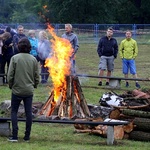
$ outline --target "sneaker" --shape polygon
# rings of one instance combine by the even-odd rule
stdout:
[[[137,88],[141,88],[140,84],[139,84],[137,81],[135,85]]]
[[[102,86],[102,82],[101,80],[98,84],[98,86]]]
[[[109,82],[106,82],[106,86],[109,86]]]
[[[129,87],[129,83],[127,81],[126,83],[126,87]]]
[[[9,136],[8,141],[13,142],[18,142],[18,138],[10,137]]]
[[[26,142],[29,142],[30,140],[30,138],[29,137],[25,137],[22,139]]]

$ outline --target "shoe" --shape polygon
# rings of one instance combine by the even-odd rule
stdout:
[[[106,82],[106,86],[109,86],[109,82]]]
[[[126,83],[126,87],[129,87],[129,83],[127,81]]]
[[[10,137],[9,136],[8,141],[13,142],[18,142],[18,138]]]
[[[29,142],[30,140],[30,138],[29,137],[25,137],[22,139],[26,142]]]
[[[140,84],[139,84],[137,81],[135,85],[137,88],[141,88]]]
[[[102,86],[102,82],[101,80],[98,84],[98,86]]]

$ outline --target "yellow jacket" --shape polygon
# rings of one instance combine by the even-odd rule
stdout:
[[[138,54],[138,48],[137,43],[134,39],[130,38],[131,39],[125,39],[122,41],[121,42],[119,49],[119,53],[121,58],[124,59],[122,58],[129,59],[135,59]]]

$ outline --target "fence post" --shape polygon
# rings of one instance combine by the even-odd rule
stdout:
[[[133,38],[136,39],[136,24],[133,24],[132,28],[133,30]]]
[[[94,27],[94,33],[95,41],[97,44],[98,38],[98,24],[95,24]]]
[[[59,24],[56,24],[55,27],[55,31],[58,36],[58,34]]]

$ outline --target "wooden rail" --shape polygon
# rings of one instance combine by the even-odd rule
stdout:
[[[111,122],[112,121],[108,122],[99,122],[85,121],[81,121],[65,120],[55,120],[41,119],[43,120],[38,119],[34,119],[31,121],[35,122],[44,123],[52,123],[67,124],[86,124],[94,126],[101,125],[106,125],[108,126],[107,135],[107,145],[113,145],[114,141],[114,126],[122,125],[126,125],[130,122],[124,121],[119,121],[113,122],[115,121]],[[0,118],[0,124],[8,122],[6,123],[9,123],[11,122],[11,118]],[[23,118],[18,118],[18,122],[19,121],[25,122],[27,120]]]

